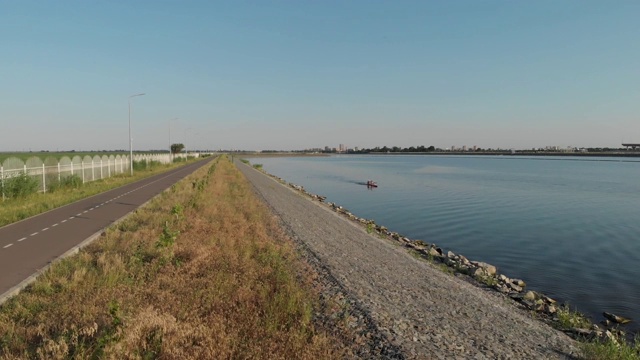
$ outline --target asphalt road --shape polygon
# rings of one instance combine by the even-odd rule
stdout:
[[[82,242],[91,238],[100,233],[107,227],[142,205],[172,185],[206,164],[213,158],[209,158],[111,190],[4,227],[0,228],[0,304],[21,289],[53,261],[78,247]]]

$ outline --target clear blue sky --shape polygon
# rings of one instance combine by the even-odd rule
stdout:
[[[556,145],[619,147],[621,141],[640,141],[640,1],[537,0],[533,1],[197,1],[46,1],[0,0],[0,151],[128,149],[128,96],[142,92],[147,95],[131,99],[134,150],[168,148],[169,124],[172,117],[172,142],[186,142],[187,148],[234,149],[297,149],[345,144],[354,147],[433,145],[437,147],[464,146],[519,148]]]

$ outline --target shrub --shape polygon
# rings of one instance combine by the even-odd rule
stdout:
[[[34,193],[38,192],[39,183],[35,178],[30,176],[23,172],[22,174],[8,179],[4,179],[3,187],[3,191],[4,195],[8,198],[22,198]]]
[[[73,175],[65,177],[58,181],[57,180],[49,182],[47,187],[47,191],[52,193],[58,190],[65,189],[76,189],[82,186],[82,180],[79,175]]]
[[[159,161],[142,159],[144,160],[135,161],[133,162],[133,166],[134,170],[139,170],[137,171],[151,169],[161,166],[161,164]]]

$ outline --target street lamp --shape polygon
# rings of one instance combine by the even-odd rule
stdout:
[[[140,93],[133,95],[129,96],[128,102],[129,116],[129,133],[130,153],[130,173],[132,177],[133,175],[133,164],[132,147],[131,126],[131,98],[145,95],[145,93]]]

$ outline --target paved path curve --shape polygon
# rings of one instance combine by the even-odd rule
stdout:
[[[0,303],[16,293],[50,263],[92,236],[98,234],[108,226],[145,203],[161,192],[209,162],[212,159],[205,159],[114,189],[0,228]]]
[[[361,227],[331,211],[328,207],[310,199],[243,163],[236,161],[238,167],[296,240],[302,243],[312,256],[346,294],[374,322],[373,331],[383,333],[375,338],[390,342],[380,346],[399,350],[399,352],[369,354],[366,358],[441,359],[572,359],[578,351],[575,342],[566,335],[535,319],[498,293],[481,288],[454,276],[444,273],[428,263],[414,258],[404,249],[388,241],[369,234]]]

